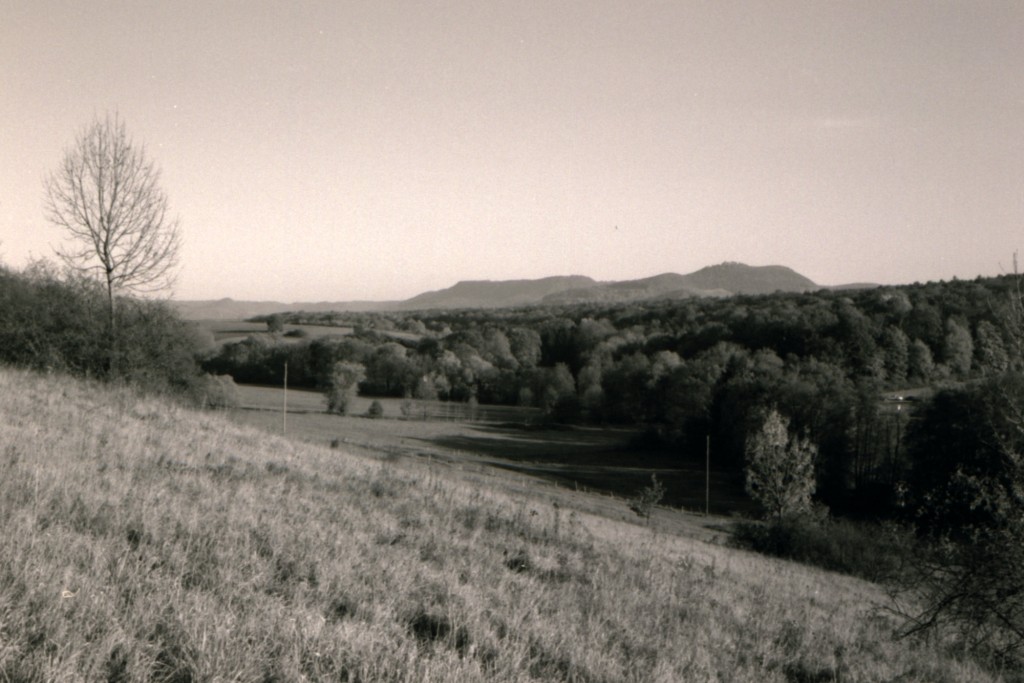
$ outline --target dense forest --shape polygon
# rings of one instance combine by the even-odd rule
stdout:
[[[538,406],[551,421],[636,426],[647,446],[674,449],[682,457],[702,455],[709,435],[717,463],[742,468],[746,440],[770,407],[784,413],[794,430],[807,435],[817,446],[818,497],[833,509],[851,512],[892,512],[904,501],[913,463],[909,448],[920,439],[914,429],[927,413],[918,400],[939,388],[964,392],[980,379],[1005,373],[1017,357],[1014,335],[1006,324],[1016,279],[1005,277],[856,290],[604,305],[377,314],[295,313],[259,318],[273,326],[308,324],[354,327],[354,334],[302,339],[261,335],[225,345],[203,365],[209,373],[232,375],[239,382],[279,384],[287,361],[290,385],[324,388],[337,361],[362,365],[361,394]]]

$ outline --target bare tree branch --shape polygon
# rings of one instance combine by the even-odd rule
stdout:
[[[160,175],[154,164],[145,157],[144,149],[133,144],[121,119],[115,114],[96,120],[86,127],[66,153],[61,167],[47,179],[45,209],[50,221],[63,229],[74,244],[57,252],[65,264],[79,271],[97,274],[106,284],[111,297],[118,293],[159,291],[172,285],[180,246],[180,238],[177,221],[168,218],[168,200],[159,185]]]
[[[56,253],[70,269],[98,278],[106,286],[112,358],[115,342],[115,296],[125,293],[150,293],[168,288],[174,280],[180,246],[180,237],[177,220],[168,217],[168,199],[159,184],[160,172],[146,156],[144,149],[133,144],[120,117],[115,113],[95,120],[83,129],[76,140],[66,151],[61,166],[45,180],[45,213],[50,222],[64,230],[71,243]]]

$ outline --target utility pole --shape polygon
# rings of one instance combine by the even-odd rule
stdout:
[[[705,499],[705,516],[709,516],[709,503],[710,481],[710,471],[709,467],[710,459],[710,435],[706,435],[706,464]]]
[[[287,398],[288,376],[288,364],[286,360],[284,364],[283,399],[283,410],[282,414],[283,434],[287,434]]]

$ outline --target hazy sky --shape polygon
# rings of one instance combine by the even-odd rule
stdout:
[[[19,267],[31,256],[49,256],[63,235],[42,216],[43,178],[59,164],[65,148],[94,115],[116,110],[156,164],[185,240],[175,297],[298,300],[400,299],[467,279],[512,279],[576,273],[607,281],[694,270],[726,260],[789,266],[823,285],[860,281],[896,283],[998,274],[1010,268],[1014,250],[1024,248],[1024,2],[695,2],[558,1],[346,2],[0,0],[0,260]]]

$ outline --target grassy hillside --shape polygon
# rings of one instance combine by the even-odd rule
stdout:
[[[0,681],[262,681],[285,680],[382,681],[991,681],[970,663],[956,661],[932,644],[892,640],[889,617],[872,607],[882,594],[870,584],[578,511],[560,493],[514,493],[483,475],[429,463],[358,455],[300,444],[125,391],[0,369],[0,628]]]

